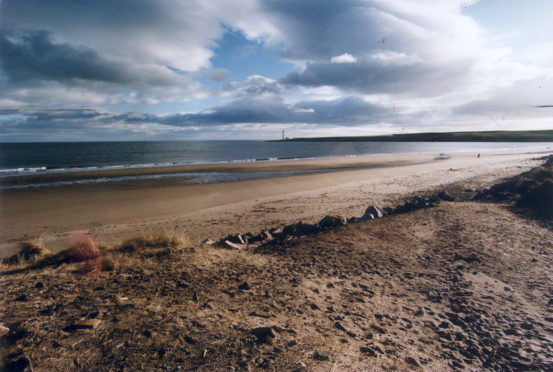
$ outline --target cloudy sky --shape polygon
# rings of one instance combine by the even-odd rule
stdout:
[[[278,138],[284,129],[289,137],[464,130],[553,129],[553,107],[538,107],[553,105],[553,0],[200,0],[0,0],[0,141],[259,139]]]

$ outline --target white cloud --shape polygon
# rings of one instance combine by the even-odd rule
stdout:
[[[357,61],[357,60],[355,57],[348,53],[345,53],[338,56],[335,56],[331,58],[331,63],[353,63]]]

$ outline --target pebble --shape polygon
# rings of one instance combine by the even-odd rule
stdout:
[[[97,319],[81,319],[76,321],[71,325],[73,325],[75,329],[94,329],[98,327],[98,326],[101,322],[101,320]]]
[[[331,360],[333,356],[332,353],[331,353],[327,351],[316,351],[314,355],[314,359],[316,360],[325,361]]]

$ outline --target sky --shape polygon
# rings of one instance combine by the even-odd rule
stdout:
[[[442,131],[553,129],[553,0],[249,0],[0,0],[0,142],[66,141],[254,139],[280,139],[283,129],[287,137],[344,136]]]

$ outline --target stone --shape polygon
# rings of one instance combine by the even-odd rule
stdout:
[[[345,332],[347,331],[346,329],[340,322],[337,321],[334,323],[334,327]]]
[[[389,207],[385,207],[384,209],[383,207],[383,212],[384,210],[385,215],[390,216],[395,214],[394,208]]]
[[[8,333],[9,332],[9,328],[5,327],[4,325],[0,325],[0,337]]]
[[[101,320],[97,319],[81,319],[76,321],[71,325],[73,325],[75,329],[88,329],[92,330],[97,328],[100,323],[101,325]]]
[[[242,245],[246,243],[243,237],[242,236],[237,234],[238,235],[229,235],[226,237],[220,240],[219,243],[224,246],[225,246],[227,242],[229,242],[233,244]]]
[[[209,238],[204,239],[201,243],[201,245],[214,245],[215,243],[214,241]]]
[[[442,192],[438,193],[438,198],[444,201],[448,201],[453,202],[455,199],[446,191],[440,191]]]
[[[245,282],[241,284],[238,287],[238,289],[243,290],[249,290],[251,288],[248,282]]]
[[[234,243],[228,240],[225,240],[224,243],[224,247],[230,249],[234,249],[241,250],[245,247],[243,246],[245,245],[241,244]]]
[[[271,315],[267,313],[258,311],[254,311],[250,313],[249,312],[249,316],[253,316],[267,319],[271,317]]]
[[[295,372],[299,372],[308,371],[307,365],[305,363],[301,362],[299,362],[299,363],[295,369],[294,370]]]
[[[375,218],[381,218],[385,216],[385,214],[384,210],[379,207],[375,205],[370,205],[366,210],[362,218],[366,215],[370,214]]]
[[[357,219],[359,221],[364,221],[371,220],[375,219],[375,216],[371,213],[369,213],[365,212],[365,214]]]
[[[321,230],[318,226],[310,224],[306,224],[300,221],[299,223],[292,225],[285,226],[283,229],[282,234],[284,237],[289,236],[294,236],[298,237],[301,236],[317,234]]]
[[[318,224],[319,228],[324,229],[331,229],[344,225],[346,221],[341,217],[339,216],[334,216],[328,215],[324,217],[324,218],[320,220]]]
[[[327,351],[316,351],[313,358],[316,360],[323,361],[329,361],[333,357],[332,353],[331,353]]]
[[[254,329],[249,333],[257,337],[258,341],[258,342],[263,343],[272,344],[273,341],[276,336],[275,331],[274,333],[273,327],[259,327]]]
[[[266,235],[262,232],[259,234],[248,238],[247,241],[248,244],[252,244],[260,242],[266,239]]]

